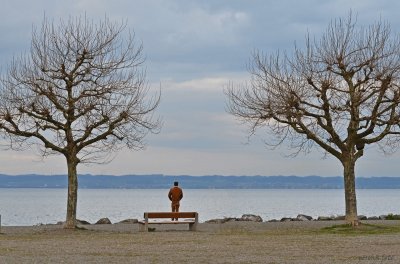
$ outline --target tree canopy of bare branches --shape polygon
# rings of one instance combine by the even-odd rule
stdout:
[[[225,92],[229,100],[228,111],[250,126],[251,134],[261,127],[266,127],[275,138],[268,143],[277,146],[287,141],[295,151],[295,155],[303,151],[307,153],[316,145],[338,159],[343,166],[346,208],[346,219],[356,225],[358,224],[355,185],[355,163],[362,156],[366,145],[377,144],[385,151],[393,151],[398,147],[400,130],[400,40],[397,35],[392,34],[389,24],[379,21],[367,27],[358,26],[351,13],[346,19],[338,19],[332,22],[320,39],[306,37],[305,48],[294,47],[294,53],[276,53],[269,56],[257,51],[254,55],[250,69],[252,79],[249,85],[229,87]]]
[[[69,181],[66,228],[75,228],[77,195],[77,165],[81,163],[97,163],[109,161],[110,154],[124,146],[136,150],[144,147],[144,137],[150,132],[157,132],[160,127],[160,121],[152,116],[159,103],[159,95],[150,96],[143,68],[142,45],[136,42],[133,32],[126,30],[126,23],[113,23],[107,17],[96,23],[84,17],[72,17],[67,20],[62,20],[57,24],[45,18],[41,26],[33,29],[30,52],[14,58],[1,80],[0,99],[0,128],[12,148],[18,149],[33,145],[38,146],[42,155],[63,154],[67,160]]]

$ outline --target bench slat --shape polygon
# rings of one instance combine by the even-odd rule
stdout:
[[[146,224],[192,224],[196,222],[195,221],[150,221]],[[147,223],[144,221],[140,221],[137,223],[141,224],[145,224]]]
[[[140,231],[144,231],[147,232],[148,230],[148,226],[151,224],[189,224],[189,230],[192,231],[196,231],[198,222],[198,213],[196,212],[145,212],[144,215],[144,219],[143,221],[139,221],[139,225]],[[158,218],[175,218],[173,219],[180,218],[192,218],[192,220],[180,221],[149,221],[149,219],[156,219]]]
[[[148,218],[195,218],[196,216],[196,212],[145,212],[144,215],[145,219],[146,217],[146,213]]]

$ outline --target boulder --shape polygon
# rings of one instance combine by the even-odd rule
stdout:
[[[345,220],[345,216],[341,215],[337,215],[339,216],[336,216],[332,219],[335,220]]]
[[[238,218],[232,217],[225,217],[222,219],[211,219],[204,222],[206,223],[223,223],[241,221],[246,221],[259,222],[263,222],[263,220],[260,216],[249,214],[245,214],[241,216],[243,217]]]
[[[300,214],[295,218],[299,221],[311,221],[313,218],[312,217],[307,215]]]
[[[332,217],[324,216],[319,216],[317,220],[320,221],[328,221],[333,220]]]
[[[107,218],[102,218],[98,220],[95,224],[111,224],[111,221]]]
[[[88,221],[76,219],[77,224],[84,225],[90,225],[90,223]]]
[[[138,219],[127,219],[123,220],[117,223],[122,224],[133,224],[138,223]]]
[[[359,215],[358,218],[360,220],[367,220],[367,217],[364,215]]]
[[[267,222],[278,222],[280,221],[276,219],[272,219]]]
[[[279,221],[282,222],[286,222],[293,221],[293,219],[292,218],[284,217]]]
[[[246,221],[259,222],[263,222],[263,220],[260,216],[251,214],[243,214],[245,215],[241,215],[243,216],[237,220],[240,221]]]
[[[379,220],[380,218],[376,216],[370,216],[372,217],[368,217],[367,220]]]

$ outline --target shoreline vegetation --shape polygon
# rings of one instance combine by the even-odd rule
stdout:
[[[124,175],[120,176],[110,175],[91,175],[86,174],[78,176],[80,189],[162,189],[169,188],[174,181],[179,181],[181,186],[187,189],[343,189],[344,182],[343,177],[338,176],[334,177],[308,176],[222,176],[218,175],[208,176],[195,176],[181,175],[177,176],[157,174],[151,175]],[[8,175],[0,174],[0,188],[68,188],[67,175],[39,175],[35,174],[21,175]],[[400,189],[400,177],[360,177],[356,178],[356,189]]]
[[[196,232],[187,231],[187,225],[155,225],[153,232],[139,232],[138,223],[81,225],[75,230],[64,230],[61,225],[24,226],[18,227],[9,226],[0,229],[0,263],[148,263],[322,263],[399,263],[400,259],[399,247],[400,243],[400,220],[374,220],[362,221],[362,225],[355,229],[350,227],[343,221],[327,221],[254,222],[250,221],[235,221],[223,223],[200,223]]]

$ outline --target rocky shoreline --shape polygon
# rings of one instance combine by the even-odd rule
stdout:
[[[314,219],[314,217],[303,214],[298,214],[297,217],[291,218],[293,217],[284,217],[280,219],[273,219],[264,222],[280,222],[301,221],[338,221],[345,220],[345,216],[339,215],[341,216],[320,216]],[[220,219],[215,219],[207,220],[206,223],[220,223],[242,221],[263,222],[263,220],[259,215],[246,214],[239,218],[227,217]],[[363,215],[359,215],[358,218],[360,220],[400,220],[400,215],[394,214],[387,214],[389,215],[372,216],[368,217]]]
[[[244,214],[240,217],[229,217],[219,218],[207,220],[203,223],[218,223],[218,224],[230,222],[283,222],[306,221],[340,221],[345,220],[345,216],[341,215],[331,216],[321,216],[314,218],[311,216],[303,214],[299,214],[295,217],[284,217],[280,219],[275,219],[264,221],[261,216],[252,214]],[[364,215],[358,215],[359,220],[400,220],[400,214],[386,214],[388,215],[372,216],[368,217]],[[94,225],[109,224],[134,224],[138,223],[139,219],[126,219],[118,222],[112,223],[109,218],[105,217],[100,219],[94,223]],[[80,225],[93,225],[89,221],[81,220],[77,219],[77,223]],[[61,225],[65,222],[59,221],[61,222],[57,222],[57,225]]]

